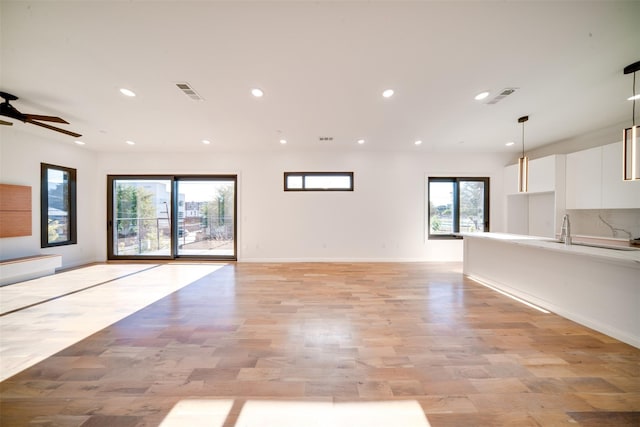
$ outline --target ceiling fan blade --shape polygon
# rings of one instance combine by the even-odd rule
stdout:
[[[34,120],[45,121],[61,123],[69,124],[70,123],[60,117],[28,114],[23,115],[29,120]]]
[[[42,123],[35,121],[31,120],[27,120],[27,123],[29,123],[46,128],[52,130],[66,134],[75,137],[79,137],[83,135],[74,132],[59,128]]]
[[[11,126],[14,124],[12,122],[8,122],[3,120],[0,120],[0,125],[4,125]]]

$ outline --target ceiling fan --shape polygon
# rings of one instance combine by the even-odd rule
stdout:
[[[70,123],[59,117],[30,114],[23,114],[10,104],[10,101],[18,100],[18,97],[14,95],[0,91],[0,97],[4,99],[4,102],[0,103],[0,115],[6,116],[27,123],[29,123],[55,131],[60,132],[75,137],[79,137],[82,135],[77,133],[49,125],[50,124],[40,123],[43,121],[68,124]],[[0,125],[12,125],[12,123],[0,119]]]

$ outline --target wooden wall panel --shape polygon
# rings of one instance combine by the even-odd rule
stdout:
[[[7,237],[32,236],[32,231],[31,186],[0,184],[0,238]]]

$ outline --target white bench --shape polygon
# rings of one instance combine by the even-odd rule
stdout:
[[[5,260],[0,261],[0,286],[6,285],[49,275],[54,274],[56,269],[62,266],[62,255],[36,255],[32,256]]]

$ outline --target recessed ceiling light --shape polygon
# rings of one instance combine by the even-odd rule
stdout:
[[[255,97],[261,97],[265,94],[264,93],[261,89],[257,88],[253,88],[251,91],[251,94]]]
[[[130,97],[135,97],[136,95],[132,90],[125,88],[121,88],[120,91],[123,95]]]
[[[484,91],[478,94],[473,98],[476,100],[482,100],[488,97],[490,93],[489,91]]]
[[[126,144],[131,145],[135,145],[135,142],[130,140],[128,140],[127,139]]]
[[[637,94],[628,98],[627,99],[627,100],[631,101],[640,99],[640,94]]]
[[[203,144],[208,145],[212,142],[211,141],[206,139],[203,139],[202,142]]]
[[[361,145],[365,143],[365,140],[364,139],[360,139],[356,141],[358,142],[357,143]]]
[[[512,141],[507,142],[505,145],[508,146],[512,146],[516,143]]]
[[[285,144],[288,142],[284,139],[280,139],[280,140],[279,142],[284,145]]]
[[[82,141],[77,140],[76,139],[75,144],[80,145],[84,145],[86,144]]]
[[[388,98],[392,97],[394,94],[394,90],[390,89],[387,89],[383,91],[382,94],[383,97]]]
[[[422,144],[422,140],[417,140],[413,143],[416,145],[420,145]]]

